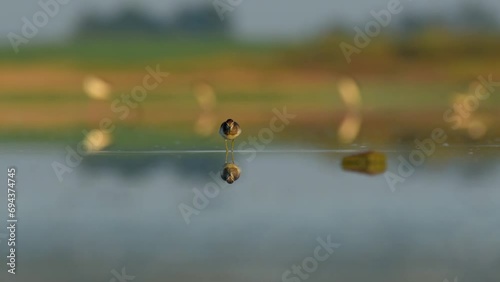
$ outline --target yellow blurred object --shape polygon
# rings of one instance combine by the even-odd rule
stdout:
[[[361,104],[361,98],[359,88],[356,82],[351,78],[344,77],[346,78],[341,78],[338,83],[338,90],[342,99],[348,108],[350,110],[354,110],[359,108]]]
[[[373,175],[380,174],[385,172],[387,167],[387,162],[385,154],[377,152],[367,152],[343,158],[342,164],[342,168],[345,170],[363,173]]]
[[[193,91],[197,101],[201,109],[201,113],[194,126],[194,131],[198,134],[205,137],[209,136],[215,132],[216,126],[216,118],[214,112],[216,105],[216,95],[214,90],[212,86],[206,83],[198,83],[193,87]]]
[[[111,97],[111,87],[110,83],[109,83],[103,79],[95,76],[89,76],[84,79],[83,84],[83,88],[86,94],[91,98],[97,100],[109,100]]]
[[[464,102],[468,96],[469,95],[465,94],[456,93],[453,98],[452,102],[452,106],[454,109],[459,106],[464,106]],[[459,128],[468,128],[468,125],[470,121],[472,114],[473,113],[468,113],[468,115],[462,115],[463,122],[459,125]],[[458,110],[454,110],[457,111],[458,113]]]
[[[452,105],[456,112],[459,112],[461,108],[465,113],[461,114],[462,121],[459,125],[459,128],[467,130],[467,133],[472,140],[478,140],[484,137],[488,131],[488,127],[482,121],[477,118],[477,114],[475,112],[476,108],[467,109],[467,99],[474,95],[477,87],[482,85],[476,83],[470,83],[469,90],[470,94],[456,93],[453,98]]]
[[[100,151],[110,145],[112,141],[112,137],[111,134],[103,131],[101,130],[95,129],[91,131],[86,135],[84,142],[87,152],[91,153]]]
[[[471,138],[475,140],[477,140],[483,138],[487,132],[488,129],[486,125],[482,122],[478,120],[472,120],[474,121],[469,122],[467,128],[468,133]]]
[[[338,130],[338,138],[339,142],[346,144],[350,144],[355,141],[360,131],[362,122],[361,107],[362,100],[360,94],[359,88],[356,82],[351,78],[344,77],[339,80],[338,85],[338,90],[342,99],[346,105],[347,109],[347,113]]]
[[[196,98],[200,107],[205,111],[211,111],[215,109],[216,101],[216,96],[213,87],[206,83],[200,83],[196,85],[195,86],[193,90]]]
[[[216,128],[216,118],[214,114],[210,113],[202,113],[198,119],[195,124],[195,128],[194,129],[196,133],[202,136],[208,136],[212,134]]]
[[[357,114],[349,114],[348,112],[348,114],[343,121],[338,130],[338,138],[341,143],[348,144],[352,143],[355,140],[359,133],[361,126],[362,121],[361,117]]]

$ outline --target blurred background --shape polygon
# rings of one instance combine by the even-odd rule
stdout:
[[[346,77],[356,80],[360,89],[360,104],[363,117],[357,140],[384,143],[403,142],[419,135],[428,136],[432,128],[451,125],[443,120],[443,114],[465,95],[472,92],[471,86],[480,76],[498,78],[499,19],[500,5],[495,1],[401,1],[401,13],[392,15],[388,26],[380,28],[380,34],[369,38],[369,44],[350,56],[350,64],[339,46],[344,42],[354,47],[355,27],[365,30],[365,25],[374,19],[370,12],[387,9],[388,1],[318,1],[310,4],[299,1],[244,1],[238,6],[221,6],[215,1],[73,1],[58,6],[59,12],[30,38],[18,44],[19,53],[14,52],[8,34],[23,36],[24,16],[33,24],[33,15],[42,9],[36,0],[10,4],[2,13],[0,31],[2,35],[0,90],[2,110],[1,133],[5,142],[76,142],[83,137],[81,129],[98,128],[100,120],[108,116],[117,125],[110,148],[213,148],[222,145],[216,133],[221,120],[232,117],[244,125],[247,133],[253,133],[270,120],[272,108],[285,106],[298,117],[280,137],[292,143],[305,142],[329,148],[337,142],[337,131],[348,110],[338,90],[340,80]],[[490,95],[459,129],[449,133],[451,138],[464,142],[475,141],[498,144],[498,127],[494,126],[500,100],[499,95]],[[149,92],[146,99],[125,118],[111,108],[113,101],[142,84],[146,66],[157,67],[171,76]],[[89,95],[83,83],[92,84],[92,78],[101,79],[108,83],[101,94]],[[474,126],[480,134],[468,134]],[[207,111],[201,103],[211,103]]]
[[[341,248],[312,275],[309,281],[453,281],[500,281],[500,218],[500,153],[500,83],[492,84],[490,97],[470,104],[479,84],[489,80],[500,82],[500,2],[493,0],[399,1],[399,12],[394,14],[371,37],[365,28],[395,0],[279,0],[275,1],[175,0],[114,1],[28,0],[3,2],[0,17],[0,149],[3,167],[16,166],[19,172],[19,276],[1,275],[10,281],[110,281],[123,267],[139,281],[282,281],[282,273],[311,254],[318,236],[332,235]],[[242,178],[210,202],[209,206],[187,226],[178,206],[192,201],[194,187],[203,188],[224,165],[224,150],[224,142],[217,132],[222,121],[233,117],[244,129],[235,146],[267,129],[276,112],[285,110],[295,116],[250,162],[248,153],[236,152],[235,157],[242,170]],[[407,157],[416,147],[414,141],[429,138],[435,128],[443,129],[448,138],[393,194],[383,174],[373,177],[341,171],[341,158],[351,153],[377,149],[387,154],[390,171],[398,172],[399,156]],[[75,167],[68,165],[68,149],[86,153]],[[148,88],[136,100],[137,87]],[[301,154],[297,150],[328,150]],[[275,149],[291,153],[265,153]],[[159,69],[161,76],[150,75]],[[0,216],[7,217],[3,207]]]

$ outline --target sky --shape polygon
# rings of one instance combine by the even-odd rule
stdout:
[[[354,26],[367,21],[371,19],[370,10],[378,11],[387,7],[389,0],[253,0],[217,0],[221,1],[242,1],[233,11],[224,14],[234,22],[233,36],[242,39],[253,40],[270,39],[299,40],[319,33],[327,27],[340,23],[346,23]],[[51,40],[66,40],[76,28],[80,13],[88,11],[97,11],[104,16],[111,16],[127,4],[140,6],[152,15],[158,17],[173,14],[184,5],[200,3],[212,3],[216,0],[143,0],[139,1],[129,0],[58,0],[67,2],[45,27],[41,29],[34,40],[42,41]],[[23,25],[22,17],[32,18],[35,13],[40,10],[39,1],[46,2],[55,0],[32,0],[14,1],[0,0],[3,2],[0,11],[0,42],[7,43],[7,33],[12,32],[19,34]],[[435,12],[447,14],[452,13],[461,2],[476,2],[486,4],[500,16],[500,0],[400,0],[404,11],[396,16],[400,17],[409,12],[426,14]]]

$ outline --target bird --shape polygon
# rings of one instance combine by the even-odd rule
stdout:
[[[232,144],[231,151],[234,152],[234,140],[241,134],[242,130],[239,124],[232,119],[227,119],[226,121],[221,124],[219,131],[220,135],[225,139],[225,143],[226,153],[227,154],[229,150],[228,148],[227,141],[231,140]]]

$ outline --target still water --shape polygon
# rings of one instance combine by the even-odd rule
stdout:
[[[346,151],[281,151],[257,153],[251,160],[248,155],[235,152],[235,162],[241,170],[241,177],[231,185],[222,185],[219,174],[225,162],[223,151],[186,153],[160,152],[113,153],[89,156],[60,182],[51,166],[54,161],[65,162],[61,148],[2,148],[2,171],[13,165],[17,167],[18,190],[17,273],[14,277],[6,272],[6,237],[0,237],[2,254],[0,281],[296,281],[366,281],[379,282],[461,281],[500,282],[500,152],[447,148],[448,157],[432,157],[415,169],[415,173],[391,189],[384,174],[372,176],[345,171],[341,166],[342,158],[353,153]],[[388,158],[388,170],[397,173],[399,155],[407,156],[409,151],[385,150]],[[198,196],[208,184],[210,197]],[[2,207],[0,217],[6,220],[8,211]],[[320,242],[333,244],[330,252]],[[322,262],[315,257],[319,245]],[[302,269],[294,273],[294,265]]]

